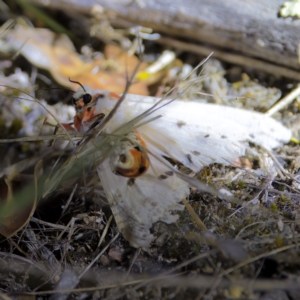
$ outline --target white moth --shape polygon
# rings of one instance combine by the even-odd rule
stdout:
[[[178,217],[171,211],[184,209],[179,202],[189,195],[189,184],[177,176],[169,162],[162,157],[168,157],[176,160],[197,173],[203,166],[213,163],[221,163],[227,165],[234,162],[237,158],[245,154],[249,141],[262,146],[269,150],[289,141],[291,137],[291,132],[277,121],[260,113],[233,108],[201,103],[194,101],[177,100],[173,101],[128,94],[125,99],[110,120],[101,127],[101,120],[100,125],[95,127],[95,131],[100,127],[102,133],[96,138],[100,141],[111,134],[116,135],[117,130],[134,120],[135,128],[111,142],[110,149],[97,169],[102,184],[119,229],[125,238],[135,247],[148,247],[154,237],[150,232],[153,223],[160,221],[171,223],[176,221]],[[106,118],[116,105],[119,96],[108,91],[80,89],[74,96],[73,102],[76,110],[73,130],[85,132],[92,126],[96,120]]]

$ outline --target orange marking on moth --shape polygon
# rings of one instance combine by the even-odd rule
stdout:
[[[75,127],[77,131],[80,131],[82,123],[82,119],[77,115],[74,116],[74,122],[73,120],[74,124],[74,128]]]
[[[92,120],[95,116],[94,115],[95,107],[93,108],[87,107],[89,108],[85,109],[82,115],[82,121],[88,122]]]
[[[118,93],[113,92],[109,92],[109,95],[111,98],[120,99],[120,95],[116,94]]]
[[[64,127],[64,129],[66,129],[68,131],[75,131],[72,125],[71,124],[61,123],[62,127]]]
[[[123,168],[117,167],[116,170],[117,173],[125,177],[131,178],[135,178],[141,176],[146,173],[150,165],[149,159],[145,151],[137,146],[129,150],[130,153],[134,160],[133,165],[129,168]],[[138,140],[141,145],[141,146],[146,148],[146,144],[140,136],[138,131],[134,130],[135,133]],[[120,159],[122,162],[126,162],[126,156],[121,154]],[[123,159],[124,161],[121,160]]]
[[[78,132],[79,131],[80,131],[82,124],[82,122],[92,122],[94,120],[96,121],[101,115],[102,114],[93,115],[95,108],[94,108],[90,110],[90,112],[85,111],[80,115],[82,116],[81,119],[79,115],[76,115],[74,118],[74,126]]]
[[[145,154],[143,153],[139,150],[135,149],[132,149],[129,151],[133,158],[134,158],[134,162],[132,166],[129,168],[125,168],[117,167],[115,171],[116,171],[116,173],[125,177],[131,178],[135,178],[140,176],[142,175],[148,170],[149,166],[149,161]],[[125,155],[123,155],[125,160],[126,159]],[[122,161],[122,156],[120,158]]]
[[[134,130],[135,133],[138,140],[143,147],[146,147],[146,143],[144,141],[141,137],[138,131],[139,130]]]
[[[84,112],[81,112],[81,111],[84,106],[84,104],[82,100],[78,100],[74,106],[74,107],[76,111],[76,115],[74,117],[74,126],[78,131],[80,128],[80,127],[82,120]]]

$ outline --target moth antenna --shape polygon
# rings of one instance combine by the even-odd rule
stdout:
[[[75,83],[81,86],[85,93],[87,93],[84,87],[80,82],[71,80],[72,79],[68,78],[70,82]]]

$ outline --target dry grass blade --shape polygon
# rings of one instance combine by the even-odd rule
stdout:
[[[39,156],[22,160],[8,167],[3,169],[0,173],[0,177],[7,176],[13,172],[17,172],[20,173],[24,171],[25,169],[29,168],[34,165],[35,165],[42,159],[47,156],[52,152],[51,149],[48,149],[39,155]]]
[[[297,283],[297,278],[293,279],[295,280],[289,279],[277,280],[259,279],[254,282],[250,288],[250,283],[248,279],[235,279],[234,281],[230,280],[223,279],[219,284],[219,288],[224,289],[232,287],[241,287],[255,291],[286,290],[292,291],[293,290],[299,290]],[[192,278],[187,278],[186,276],[172,275],[167,276],[157,276],[150,278],[152,286],[169,287],[175,288],[176,287],[189,288],[198,289],[196,290],[209,289],[214,283],[216,279],[208,276],[195,276]],[[22,295],[26,295],[33,296],[49,294],[67,293],[90,292],[113,289],[121,286],[118,284],[112,284],[103,286],[60,290],[54,291],[32,292],[21,292],[17,294]],[[123,287],[131,286],[146,281],[143,279],[136,279],[138,280],[128,281],[123,283],[122,286]],[[115,299],[122,296],[124,294],[118,294],[120,295],[115,295]]]
[[[29,98],[16,97],[12,97],[12,98],[26,101],[30,101],[36,103],[45,109],[45,110],[60,126],[67,136],[70,142],[73,144],[73,141],[67,130],[61,125],[61,123],[53,113],[42,103],[38,99],[27,93],[16,88],[5,85],[0,85],[0,86],[14,90],[29,97]],[[5,96],[7,96],[3,93],[0,93],[1,94]]]
[[[232,272],[246,265],[256,261],[262,258],[263,258],[279,253],[290,249],[295,248],[300,246],[300,242],[296,244],[289,245],[267,252],[263,253],[254,257],[247,259],[244,261],[231,268],[228,269],[221,272],[220,277],[226,275],[230,274]]]
[[[148,284],[154,284],[159,281],[163,278],[168,278],[171,276],[178,276],[178,274],[170,275],[174,272],[183,268],[196,261],[206,258],[210,255],[214,255],[217,251],[215,250],[211,250],[205,253],[202,253],[180,264],[168,271],[164,272],[159,276],[150,277],[126,282],[104,286],[91,287],[72,289],[74,290],[66,290],[54,291],[52,290],[36,292],[22,292],[17,294],[30,295],[34,296],[35,295],[54,294],[61,293],[80,292],[84,292],[110,289],[124,287],[134,285],[133,289],[138,289]],[[116,295],[116,297],[121,297],[126,294],[124,293]]]
[[[116,239],[118,238],[119,234],[118,232],[110,241],[101,251],[95,258],[84,270],[80,275],[79,278],[81,278],[92,266],[103,254]],[[108,227],[109,225],[111,223],[108,223]],[[105,233],[108,231],[104,231]]]
[[[110,216],[109,220],[108,220],[104,230],[102,234],[98,244],[98,248],[99,248],[103,241],[108,231],[110,225],[113,218],[114,217]]]
[[[6,139],[0,139],[0,144],[14,143],[17,142],[35,142],[39,141],[56,140],[67,140],[68,138],[69,137],[65,134],[59,134],[55,135],[39,136],[34,136],[18,138]],[[72,138],[81,138],[85,135],[78,133],[69,133],[69,136]]]
[[[271,108],[265,113],[267,116],[271,116],[273,115],[280,110],[287,106],[298,97],[299,97],[300,93],[300,86],[299,86],[295,89],[285,97],[279,101]]]
[[[188,202],[186,199],[183,199],[182,201],[186,208],[189,212],[192,217],[197,224],[200,229],[204,231],[208,230],[207,229],[207,228],[204,223],[200,220],[199,216],[195,213],[195,211],[192,207]]]
[[[4,293],[0,293],[0,299],[3,300],[12,300],[12,298],[11,298],[5,294]]]

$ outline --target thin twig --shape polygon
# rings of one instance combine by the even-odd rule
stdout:
[[[263,253],[254,257],[247,259],[244,261],[222,272],[221,272],[220,276],[223,276],[229,274],[238,269],[246,265],[256,261],[262,258],[264,258],[290,249],[300,246],[300,242],[296,244],[288,245],[265,253]]]
[[[71,227],[69,230],[69,227],[75,222],[76,218],[72,217],[71,219],[65,227],[63,231],[61,232],[57,238],[57,240],[60,240],[65,232],[68,231],[70,232],[71,231]]]
[[[188,211],[192,217],[193,219],[201,230],[206,231],[208,230],[204,223],[202,221],[196,213],[192,206],[189,203],[186,199],[183,199],[182,201]]]
[[[78,184],[76,183],[66,203],[64,206],[63,210],[62,210],[60,219],[58,220],[60,220],[62,216],[63,216],[67,209],[69,205],[73,198],[73,196],[77,188]]]
[[[17,138],[7,139],[0,139],[0,144],[14,143],[17,142],[31,142],[42,141],[53,140],[53,139],[57,140],[64,139],[62,140],[67,140],[68,138],[66,134],[56,134],[58,135],[53,135],[37,136],[33,136]],[[84,135],[81,133],[69,133],[69,136],[73,138],[82,138]]]
[[[0,292],[0,300],[12,300],[12,298],[11,298],[5,294],[4,294]]]
[[[111,240],[102,250],[95,258],[83,271],[78,277],[80,279],[92,266],[103,254],[114,241],[119,237],[119,233],[117,233]]]
[[[141,251],[141,248],[137,248],[139,249],[136,249],[136,251],[128,269],[125,276],[125,280],[127,279],[135,262],[139,255]]]
[[[298,87],[291,92],[285,97],[280,100],[264,114],[267,116],[271,116],[288,105],[298,97],[299,97],[300,93],[300,84]]]
[[[113,216],[110,216],[109,220],[108,220],[106,225],[104,229],[100,239],[97,247],[99,248],[103,241],[108,231],[108,229],[110,225],[113,218]]]
[[[47,222],[36,218],[35,217],[31,217],[30,221],[34,222],[38,224],[44,225],[50,227],[51,227],[58,230],[64,230],[64,231],[66,230],[66,226]]]

